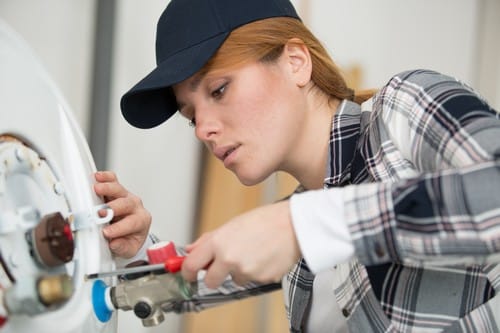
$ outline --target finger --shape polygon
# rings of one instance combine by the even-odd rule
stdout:
[[[112,199],[113,198],[123,197],[127,196],[128,192],[120,183],[116,182],[101,182],[103,183],[98,183],[94,184],[94,190],[96,194],[100,196],[104,196]]]
[[[129,258],[133,257],[136,252],[138,247],[133,246],[134,242],[121,238],[117,239],[114,239],[109,242],[109,247],[112,252],[116,255],[123,258]]]
[[[99,210],[98,211],[98,216],[102,218],[102,217],[106,217],[108,214],[108,210],[106,209],[101,209]],[[113,211],[113,216],[115,216],[114,212]]]
[[[137,216],[129,216],[131,215],[125,217],[117,222],[109,225],[103,228],[103,232],[104,236],[108,239],[113,239],[135,234],[145,234],[148,232],[149,226],[146,228],[144,228],[144,219]],[[149,224],[149,222],[149,221],[145,223]]]
[[[182,268],[182,274],[184,278],[188,281],[192,281],[196,280],[198,271],[202,270],[210,264],[214,258],[213,251],[209,247],[205,246],[198,246],[197,248],[187,255],[183,263]]]
[[[101,182],[116,182],[118,181],[117,177],[115,173],[111,171],[97,171],[94,175],[96,181]]]
[[[231,273],[231,276],[234,283],[240,286],[243,286],[250,282],[249,281],[246,277],[242,275],[236,274]]]
[[[107,202],[107,206],[113,211],[113,216],[115,217],[119,217],[127,215],[129,215],[134,212],[134,211],[137,206],[136,202],[131,198],[129,197],[125,197],[127,198],[118,198],[111,201]],[[106,209],[103,209],[99,211],[99,215],[101,216],[106,213]]]
[[[209,233],[205,233],[192,243],[185,246],[185,251],[189,253],[190,252],[195,248],[205,241],[209,235]]]
[[[123,251],[125,241],[121,239],[112,239],[114,240],[110,240],[108,245],[111,251],[114,253]]]
[[[224,281],[230,272],[229,267],[220,260],[215,259],[213,263],[208,267],[207,272],[204,279],[205,283],[208,288],[214,289],[220,286]]]

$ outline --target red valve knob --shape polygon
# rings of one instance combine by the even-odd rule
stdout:
[[[154,244],[147,249],[147,253],[148,259],[150,264],[157,264],[166,262],[169,258],[178,256],[177,254],[174,243],[169,241],[163,241]]]
[[[164,262],[164,264],[165,270],[171,273],[175,273],[179,271],[180,271],[182,264],[185,258],[185,256],[174,256],[169,258]]]

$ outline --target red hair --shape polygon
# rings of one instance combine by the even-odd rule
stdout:
[[[354,90],[348,87],[340,70],[334,62],[322,44],[300,20],[286,17],[275,17],[249,23],[234,30],[211,59],[201,70],[201,74],[222,69],[233,68],[252,61],[273,62],[281,55],[284,45],[293,38],[297,39],[309,49],[312,61],[312,80],[315,86],[331,98],[353,100],[360,103],[372,96],[375,90],[368,90],[355,94]]]

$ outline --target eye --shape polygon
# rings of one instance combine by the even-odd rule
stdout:
[[[221,99],[223,96],[227,86],[227,83],[225,83],[223,84],[213,91],[212,90],[211,96],[216,99]]]
[[[184,119],[185,117],[188,121],[188,125],[191,127],[195,127],[196,126],[196,122],[193,114],[189,112],[188,112],[187,108],[184,107],[184,105],[180,105],[179,108],[179,112]]]
[[[189,122],[189,126],[192,127],[196,127],[196,121],[194,117],[190,119]]]

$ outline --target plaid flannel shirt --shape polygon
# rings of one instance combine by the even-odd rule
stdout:
[[[340,187],[343,192],[346,220],[355,248],[356,260],[337,266],[332,296],[336,298],[351,332],[500,332],[500,233],[500,122],[498,113],[467,86],[453,78],[426,70],[402,72],[395,76],[363,107],[344,100],[333,119],[325,187]],[[287,309],[291,332],[303,332],[315,277],[302,259],[287,276],[283,286],[289,300]],[[277,285],[267,286],[251,285],[237,289],[229,283],[222,292],[209,291],[205,294],[213,299],[206,302],[194,300],[178,303],[174,309],[178,311],[198,310],[223,301],[275,289]]]

